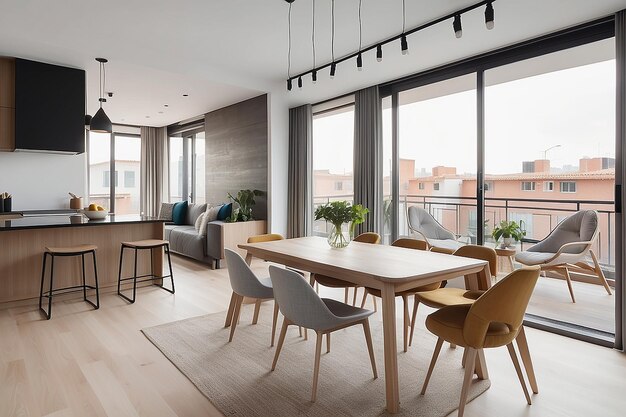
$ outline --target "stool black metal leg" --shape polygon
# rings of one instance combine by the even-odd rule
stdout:
[[[39,309],[42,309],[42,304],[43,292],[45,276],[46,261],[48,253],[44,251],[43,260],[42,270],[41,283],[40,289],[39,304]]]
[[[123,244],[121,247],[119,264],[118,281],[117,291],[118,295],[122,295],[121,292],[121,286],[122,272],[123,256],[125,248]]]
[[[51,262],[50,279],[50,283],[48,295],[48,310],[46,314],[48,321],[51,317],[52,294],[53,290],[53,284],[54,264],[54,260],[55,256],[51,253]]]
[[[95,250],[93,251],[92,252],[93,259],[94,275],[95,282],[96,300],[96,309],[99,309],[99,290],[98,277],[96,259],[96,254]]]
[[[85,258],[84,253],[81,253],[81,259],[82,273],[83,289],[84,301],[87,301],[86,284],[86,280],[85,275],[86,277],[85,270]]]
[[[133,294],[132,303],[134,303],[135,302],[136,294],[137,278],[138,260],[138,250],[139,249],[135,248],[134,259],[134,263],[133,290]]]
[[[171,281],[172,288],[171,293],[175,293],[175,290],[173,278],[173,274],[171,260],[170,254],[169,245],[165,245],[165,249],[167,253],[169,268],[170,277]]]

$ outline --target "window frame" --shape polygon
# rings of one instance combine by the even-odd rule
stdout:
[[[196,143],[197,135],[205,132],[204,126],[196,129],[168,135],[168,149],[170,145],[170,138],[181,138],[182,140],[183,169],[182,176],[182,182],[181,201],[187,201],[192,204],[196,204],[196,196],[194,192],[197,184],[196,163],[195,157],[196,153]],[[172,166],[170,164],[169,168],[171,173]],[[191,173],[191,180],[190,182],[189,175]],[[169,174],[170,182],[172,176]],[[204,139],[206,142],[206,135]]]
[[[577,192],[577,188],[576,181],[560,181],[559,189],[561,193],[572,194]],[[564,185],[568,185],[568,190],[564,190]],[[570,189],[573,184],[573,190]]]
[[[531,192],[536,191],[536,182],[534,181],[521,181],[520,183],[521,191],[526,192]],[[525,186],[526,184],[530,184],[530,188],[526,188]]]
[[[544,180],[542,190],[543,188],[543,192],[554,192],[554,181],[545,181]],[[550,184],[550,187],[546,187],[547,184]]]

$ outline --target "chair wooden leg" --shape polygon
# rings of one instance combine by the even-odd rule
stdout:
[[[303,335],[302,331],[302,327],[299,326],[298,328],[299,330],[299,337],[302,337]]]
[[[529,394],[527,388],[523,375],[517,356],[515,350],[513,343],[510,343],[506,345],[513,363],[519,380],[526,398],[528,405],[532,405],[531,399]]]
[[[353,295],[353,299],[352,306],[356,306],[356,302],[358,289],[360,287],[354,287],[353,291],[354,291]]]
[[[411,319],[410,325],[410,329],[409,346],[411,346],[413,338],[415,326],[416,318],[419,304],[419,300],[416,294],[414,297],[414,304]]]
[[[347,287],[345,287],[344,292],[344,303],[347,304],[348,304],[349,292],[349,288]]]
[[[568,287],[571,297],[573,303],[577,302],[575,300],[572,283],[571,277],[568,269],[567,268],[563,268],[565,277],[567,282]]]
[[[483,349],[478,349],[476,355],[475,372],[479,379],[484,380],[489,379],[489,376]]]
[[[274,299],[274,307],[272,324],[271,347],[273,347],[274,346],[275,336],[276,327],[279,309],[279,307],[276,301]]]
[[[313,382],[311,401],[312,402],[316,401],[319,370],[320,365],[321,347],[322,343],[323,333],[317,332],[316,346],[315,357],[314,367]]]
[[[468,352],[467,348],[464,348],[464,350],[462,358],[462,367],[465,368],[467,361],[467,356]]]
[[[593,250],[590,250],[590,254],[594,264],[594,268],[597,275],[600,281],[606,290],[609,295],[612,295],[612,292],[608,283],[602,270],[595,254]]]
[[[529,350],[525,333],[523,325],[520,329],[516,339],[521,358],[526,371],[527,376],[533,393],[538,394],[538,387],[532,361]]]
[[[403,322],[403,344],[404,352],[407,352],[408,348],[409,329],[411,325],[409,314],[408,300],[408,296],[404,295],[406,296],[402,296],[403,302],[404,317]]]
[[[444,340],[440,337],[439,337],[436,344],[433,354],[422,389],[420,394],[423,395],[425,394],[426,390],[437,360],[439,354]]]
[[[304,328],[304,340],[307,341],[308,339],[308,329],[306,328]]]
[[[365,288],[364,287],[364,292],[360,307],[360,308],[364,308],[366,301],[368,293],[367,289]]]
[[[272,365],[271,370],[274,371],[281,351],[289,324],[290,324],[288,320],[284,318],[280,333],[278,342],[274,358]]]
[[[327,349],[326,353],[330,353],[330,332],[326,334]]]
[[[226,328],[230,326],[232,322],[232,318],[234,310],[235,305],[235,301],[237,297],[237,296],[233,291],[231,297],[231,298],[225,321],[225,325],[223,326]]]
[[[377,303],[376,298],[373,294],[372,297],[372,298],[374,306],[374,311],[377,312]]]
[[[366,342],[370,358],[372,368],[374,377],[376,380],[378,377],[375,359],[372,341],[371,332],[369,324],[369,319],[365,319],[362,324],[363,326]]]
[[[255,306],[254,311],[252,324],[255,325],[257,324],[260,311],[260,309],[262,301],[261,299],[257,299],[255,302]]]
[[[465,369],[464,377],[458,411],[458,417],[462,417],[464,413],[465,406],[467,402],[467,398],[469,389],[472,379],[474,372],[474,364],[476,363],[477,355],[477,350],[472,348],[467,347],[466,350],[468,351],[467,358],[467,364],[470,366],[466,366]]]
[[[233,338],[235,330],[237,326],[239,320],[241,309],[242,304],[244,297],[237,294],[236,293],[236,297],[234,310],[231,325],[230,335],[229,338],[229,342],[231,342]]]

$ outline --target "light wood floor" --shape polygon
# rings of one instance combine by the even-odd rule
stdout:
[[[205,266],[180,257],[174,257],[177,293],[173,295],[153,287],[139,289],[136,304],[130,305],[111,293],[102,295],[100,311],[92,311],[86,303],[75,299],[55,300],[52,320],[42,320],[35,306],[0,307],[0,416],[79,416],[221,416],[220,412],[139,332],[141,328],[199,315],[224,311],[229,303],[230,291],[226,270],[210,271]],[[616,351],[534,330],[528,328],[528,338],[538,378],[540,394],[533,396],[534,406],[527,406],[517,380],[506,349],[488,350],[486,354],[493,387],[467,406],[467,417],[490,416],[622,416],[626,407],[626,356]],[[428,309],[420,307],[417,325],[422,327]],[[325,292],[324,294],[343,299],[342,292]],[[400,386],[402,390],[414,390],[418,396],[419,387]],[[429,394],[458,396],[457,391]],[[260,262],[253,265],[260,272],[267,266]]]

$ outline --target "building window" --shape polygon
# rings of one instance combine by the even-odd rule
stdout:
[[[576,191],[576,182],[572,181],[568,181],[566,182],[561,182],[560,185],[560,191],[563,193],[575,193]]]
[[[531,173],[535,171],[535,165],[534,161],[523,161],[522,166],[523,167],[522,172],[525,173]]]
[[[546,192],[552,192],[554,189],[554,182],[552,181],[545,181],[543,184],[543,191]]]
[[[440,183],[434,183],[433,186],[433,190],[438,191],[440,190]]]
[[[493,182],[485,182],[484,185],[484,190],[485,192],[493,190],[494,186]]]
[[[135,186],[135,172],[133,171],[124,171],[124,187],[127,188],[134,188]]]
[[[336,181],[335,184],[335,191],[342,191],[343,189],[343,182],[341,181]]]
[[[419,183],[418,184],[418,189],[420,190],[424,190],[425,188],[425,184],[421,182]]]
[[[110,170],[109,172],[108,170],[103,172],[103,187],[110,187]],[[119,172],[115,171],[115,186],[119,185],[118,184],[118,173]]]
[[[524,181],[521,183],[521,187],[522,191],[535,191],[535,182],[528,181]]]

